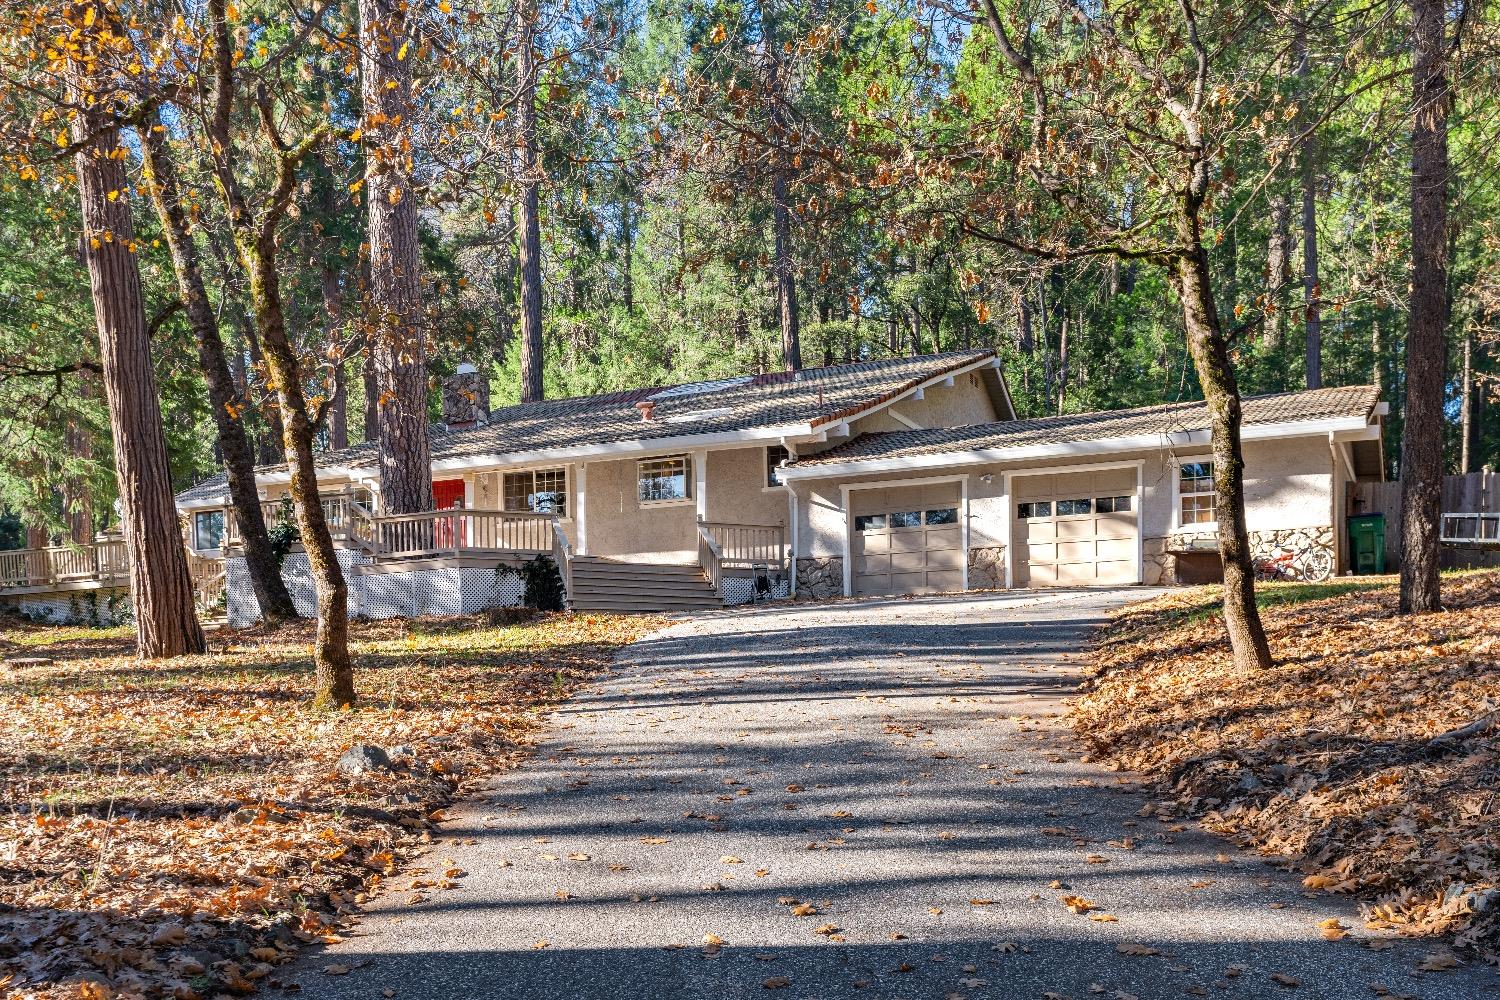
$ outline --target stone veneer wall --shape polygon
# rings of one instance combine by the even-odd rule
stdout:
[[[1329,525],[1311,527],[1249,532],[1253,560],[1265,559],[1286,551],[1300,554],[1319,548],[1325,549],[1336,558],[1334,528]],[[1178,583],[1177,555],[1166,550],[1168,540],[1164,537],[1146,538],[1143,545],[1144,582],[1149,585]],[[1217,557],[1217,549],[1204,551],[1204,557]]]
[[[800,598],[820,599],[843,596],[843,558],[838,556],[805,557],[796,559],[796,594]]]
[[[968,584],[970,589],[1003,589],[1005,581],[1004,547],[1000,546],[973,547],[969,551],[969,561]]]

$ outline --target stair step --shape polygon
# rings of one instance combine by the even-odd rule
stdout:
[[[577,595],[619,595],[648,597],[654,599],[688,598],[718,600],[718,594],[706,584],[693,587],[672,587],[620,586],[589,584],[575,581],[572,590]]]
[[[724,606],[719,600],[698,602],[653,600],[648,598],[634,599],[625,598],[611,599],[579,599],[572,601],[572,608],[576,611],[648,612],[697,611],[718,609]]]
[[[624,573],[670,577],[688,576],[693,577],[702,577],[701,567],[694,565],[677,565],[634,563],[617,563],[574,559],[570,565],[574,573],[590,573],[604,575]]]
[[[578,589],[591,588],[624,589],[653,592],[698,591],[696,590],[712,591],[711,586],[702,577],[677,580],[664,580],[658,577],[643,576],[611,577],[594,577],[583,575],[575,575],[572,579],[573,586]]]

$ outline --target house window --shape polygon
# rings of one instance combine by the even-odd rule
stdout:
[[[765,486],[770,487],[784,486],[779,475],[779,468],[782,463],[790,460],[790,453],[785,447],[778,445],[771,445],[766,448],[766,479]]]
[[[1057,501],[1057,516],[1068,516],[1088,514],[1092,512],[1092,501],[1086,497],[1078,499],[1062,500]]]
[[[560,468],[507,473],[503,475],[502,498],[504,510],[521,512],[528,511],[545,514],[567,515],[568,502],[565,470]]]
[[[692,469],[691,460],[687,455],[668,458],[642,461],[638,462],[638,501],[643,504],[651,504],[681,502],[691,499],[691,487]]]
[[[1024,520],[1051,517],[1051,505],[1050,501],[1020,503],[1018,507],[1018,518]]]
[[[197,513],[194,518],[194,548],[198,550],[210,550],[222,548],[225,528],[225,515],[223,510]]]
[[[1129,512],[1132,508],[1132,497],[1128,496],[1097,497],[1095,509],[1100,513],[1108,513]]]
[[[1214,507],[1215,499],[1213,484],[1213,462],[1191,462],[1180,465],[1178,483],[1180,523],[1185,526],[1196,524],[1213,524],[1216,520]]]

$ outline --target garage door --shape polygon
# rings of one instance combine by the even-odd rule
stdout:
[[[898,595],[957,591],[963,588],[964,557],[958,484],[936,484],[932,486],[851,491],[851,529],[852,587],[854,595]]]
[[[1137,582],[1138,522],[1139,499],[1136,495],[1136,470],[1131,468],[1113,470],[1013,477],[1012,539],[1015,551],[1014,583],[1021,587],[1127,584]]]

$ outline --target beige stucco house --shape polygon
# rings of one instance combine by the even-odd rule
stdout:
[[[496,584],[496,563],[551,552],[563,568],[575,608],[690,608],[777,596],[892,595],[982,588],[1147,583],[1193,578],[1213,571],[1207,413],[1199,403],[1018,420],[993,352],[971,351],[752,376],[507,407],[433,427],[432,450],[436,512],[395,518],[381,514],[375,445],[366,444],[320,457],[325,506],[350,574],[353,613],[370,615],[457,612],[516,599],[517,584]],[[1381,477],[1381,405],[1372,387],[1352,386],[1247,399],[1244,406],[1248,518],[1260,551],[1328,548],[1342,570],[1349,483]],[[231,620],[254,618],[221,478],[195,486],[177,497],[197,554],[226,560]],[[273,506],[285,492],[285,471],[265,468],[257,475],[266,501]],[[287,561],[289,577],[311,598],[295,555]]]

